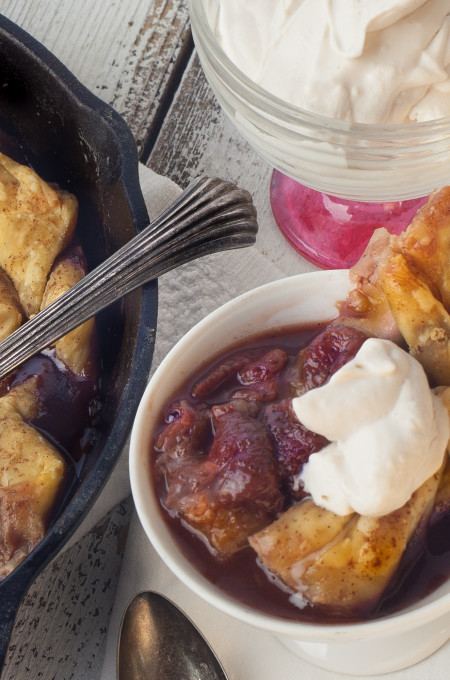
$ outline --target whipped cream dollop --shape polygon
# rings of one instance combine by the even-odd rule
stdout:
[[[365,341],[355,357],[332,376],[328,383],[292,400],[295,415],[307,428],[326,437],[330,442],[326,447],[310,456],[299,477],[299,481],[311,495],[315,503],[339,515],[345,515],[354,512],[368,516],[382,516],[402,507],[422,484],[438,470],[443,461],[450,434],[449,415],[441,396],[430,389],[422,366],[409,354],[390,341],[372,338]]]
[[[253,81],[280,98],[303,109],[348,121],[379,124],[434,120],[450,115],[450,0],[209,0],[207,7],[208,20],[219,43],[234,64]]]

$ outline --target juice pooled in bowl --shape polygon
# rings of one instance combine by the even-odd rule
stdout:
[[[228,594],[261,611],[296,620],[331,621],[367,620],[395,611],[424,596],[448,577],[450,550],[447,533],[450,507],[450,469],[447,456],[450,365],[448,344],[450,296],[446,275],[450,188],[437,192],[400,238],[379,233],[353,274],[355,286],[342,306],[341,318],[321,327],[293,329],[230,350],[189,381],[168,404],[152,452],[158,494],[171,530],[200,572]]]

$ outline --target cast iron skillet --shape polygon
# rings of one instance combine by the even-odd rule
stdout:
[[[117,113],[85,89],[63,65],[39,43],[0,14],[0,150],[13,154],[18,144],[20,154],[46,181],[54,181],[77,196],[80,203],[79,232],[91,269],[146,225],[148,217],[139,185],[137,154],[133,138],[125,123]],[[99,316],[98,323],[102,359],[102,391],[104,399],[96,441],[78,480],[71,489],[64,508],[44,540],[11,575],[0,584],[0,673],[5,658],[16,611],[31,582],[70,537],[87,513],[110,474],[126,440],[138,402],[144,389],[153,351],[157,309],[157,283],[153,282]]]

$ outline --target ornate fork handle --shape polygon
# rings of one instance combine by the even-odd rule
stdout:
[[[193,259],[222,250],[238,248],[251,245],[255,242],[257,229],[256,212],[250,194],[231,183],[219,179],[201,178],[192,183],[170,207],[141,232],[56,300],[0,343],[0,379],[31,356],[53,343],[61,337],[118,299],[150,280]]]

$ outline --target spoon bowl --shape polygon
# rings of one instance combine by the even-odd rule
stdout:
[[[187,680],[227,680],[227,676],[213,651],[203,636],[190,619],[172,602],[162,595],[152,591],[137,593],[130,602],[125,611],[120,628],[117,661],[117,676],[118,680]]]

